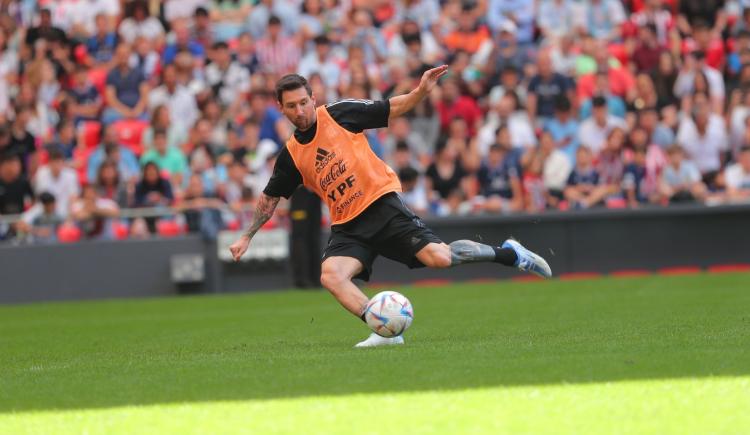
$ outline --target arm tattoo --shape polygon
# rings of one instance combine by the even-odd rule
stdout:
[[[263,225],[270,219],[274,212],[276,207],[280,201],[280,197],[272,197],[262,193],[255,210],[252,223],[244,235],[251,239],[261,227]]]

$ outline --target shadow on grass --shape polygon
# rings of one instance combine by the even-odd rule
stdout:
[[[270,294],[135,301],[37,305],[0,308],[0,413],[56,409],[82,409],[180,402],[259,399],[544,384],[604,382],[620,380],[750,375],[750,275],[730,275],[534,283],[461,285],[431,289],[404,289],[416,307],[416,319],[403,348],[351,349],[353,344],[369,332],[346,314],[323,292]]]

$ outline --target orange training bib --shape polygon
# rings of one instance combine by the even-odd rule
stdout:
[[[287,142],[286,146],[295,164],[302,176],[303,184],[318,195],[329,207],[332,224],[342,224],[356,217],[378,198],[387,193],[401,190],[400,182],[395,172],[373,153],[364,133],[353,133],[340,126],[330,115],[324,105],[316,108],[317,118],[317,127],[315,136],[309,144],[301,144],[292,136]]]

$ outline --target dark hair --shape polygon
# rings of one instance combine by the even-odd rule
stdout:
[[[741,147],[739,151],[741,153],[750,152],[750,145],[745,145]]]
[[[569,99],[565,95],[561,94],[555,98],[554,105],[554,110],[557,112],[569,112],[572,107]]]
[[[281,23],[281,22],[280,18],[274,15],[273,15],[269,18],[268,23],[268,25],[280,25]]]
[[[599,95],[597,96],[596,96],[592,99],[592,103],[593,107],[604,107],[607,105],[607,101],[605,97]]]
[[[64,158],[64,154],[62,150],[61,150],[59,146],[50,146],[48,150],[48,157],[49,161],[56,160],[63,160]]]
[[[45,191],[41,193],[40,193],[37,198],[42,204],[47,205],[55,203],[55,197],[52,193]]]
[[[312,89],[307,80],[303,77],[297,74],[287,74],[277,81],[275,88],[276,97],[278,102],[282,104],[282,96],[284,91],[292,91],[304,87],[306,90],[308,95],[312,97]]]
[[[113,167],[115,170],[115,180],[114,184],[119,186],[120,180],[120,173],[117,165],[112,159],[107,159],[100,165],[97,172],[96,183],[99,186],[103,186],[103,179],[102,174],[104,170],[108,167]]]
[[[324,34],[323,34],[316,36],[313,40],[314,44],[317,45],[327,45],[331,44],[329,38]]]
[[[194,17],[208,17],[209,15],[208,10],[204,7],[200,6],[196,8],[194,13]]]
[[[155,138],[158,136],[167,137],[167,130],[163,128],[155,128],[153,132],[153,138]]]
[[[416,181],[419,175],[418,171],[412,167],[408,166],[399,170],[398,175],[401,182],[411,182]]]
[[[212,47],[213,50],[218,50],[220,49],[225,50],[229,48],[228,44],[226,42],[222,41],[217,41],[219,42],[215,42]]]

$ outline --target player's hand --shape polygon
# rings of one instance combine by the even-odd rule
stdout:
[[[419,86],[420,91],[426,94],[430,92],[434,88],[438,81],[448,70],[448,65],[443,65],[438,67],[425,71],[421,79]]]
[[[235,262],[239,261],[242,256],[247,250],[250,242],[250,237],[243,235],[234,243],[229,247],[229,249]]]

